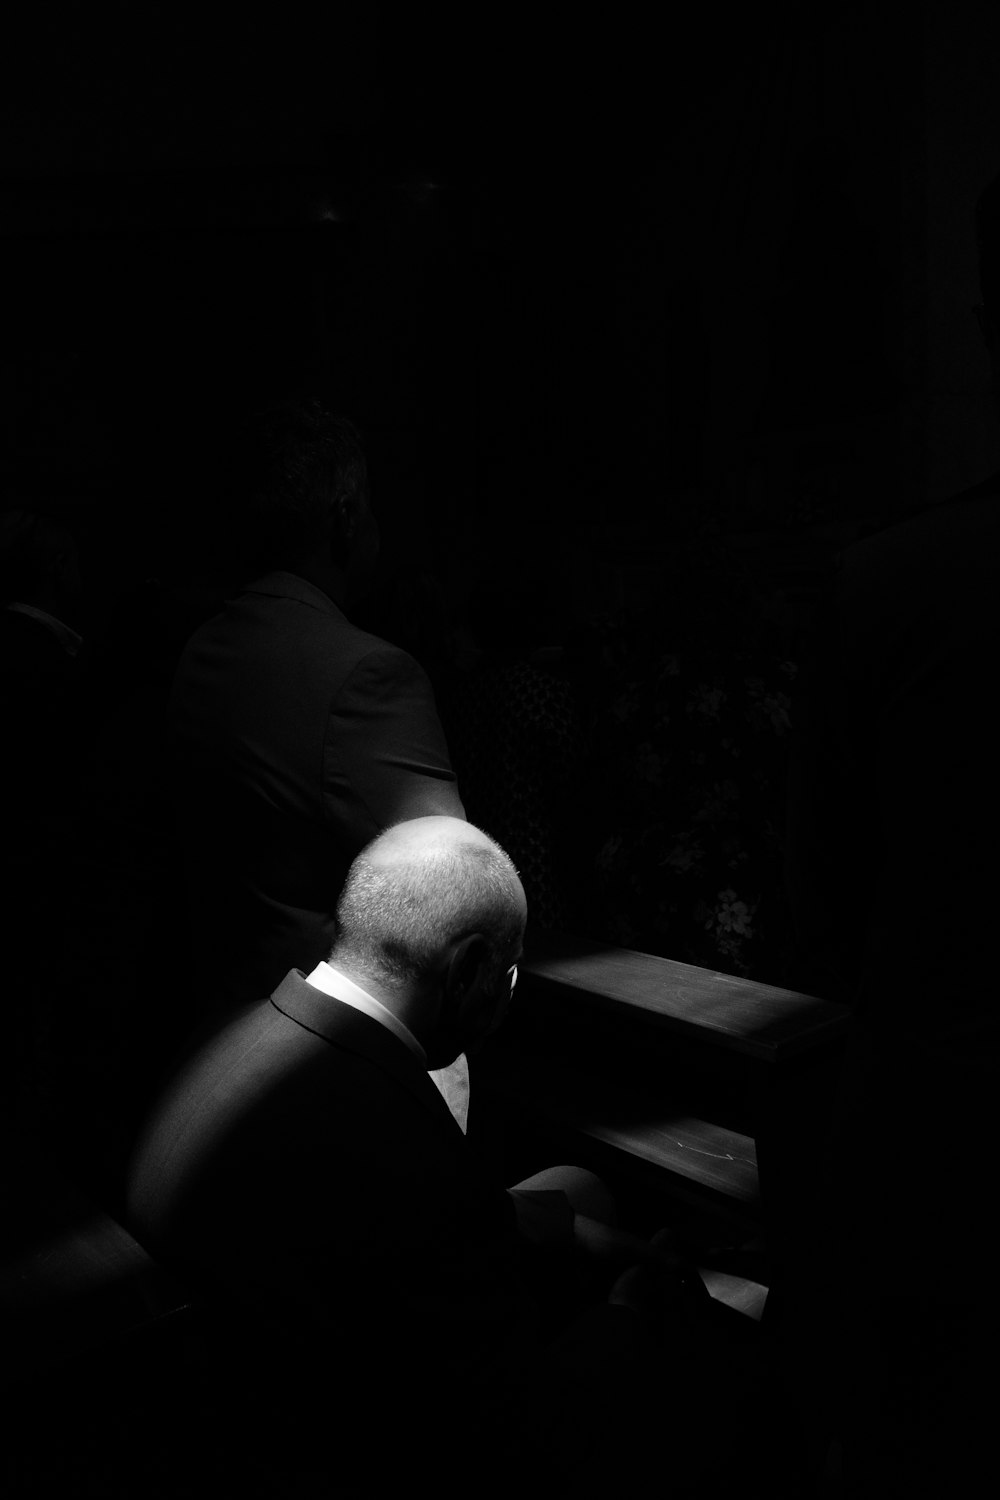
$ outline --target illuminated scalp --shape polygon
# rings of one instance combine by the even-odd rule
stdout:
[[[338,936],[335,952],[348,956],[360,970],[397,983],[421,981],[441,968],[451,944],[471,934],[481,934],[489,944],[491,962],[506,968],[518,955],[524,920],[523,894],[514,864],[498,845],[466,824],[464,833],[410,840],[398,837],[400,829],[390,829],[365,850],[352,865],[337,908]]]

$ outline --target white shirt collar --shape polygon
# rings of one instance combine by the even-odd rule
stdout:
[[[366,1014],[388,1029],[403,1042],[426,1069],[427,1060],[425,1051],[410,1031],[389,1009],[346,976],[323,960],[307,977],[307,982],[325,993]]]
[[[42,624],[51,632],[68,655],[75,658],[78,654],[82,643],[82,636],[68,625],[46,611],[32,605],[18,601],[14,601],[7,604],[6,608],[10,611],[20,613],[35,619]]]

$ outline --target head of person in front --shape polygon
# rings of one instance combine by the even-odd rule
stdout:
[[[353,863],[337,907],[338,936],[328,961],[308,976],[311,983],[344,997],[344,981],[385,1012],[422,1052],[429,1070],[444,1068],[463,1052],[474,1050],[499,1024],[507,1010],[516,980],[527,914],[525,895],[512,861],[490,837],[465,821],[447,816],[426,816],[392,826],[372,842]]]
[[[359,432],[350,420],[333,412],[318,397],[294,396],[273,403],[249,416],[242,424],[235,466],[235,489],[240,497],[247,534],[243,539],[249,572],[288,571],[311,582],[346,610],[363,600],[374,584],[380,549],[380,531],[371,504],[367,462]]]

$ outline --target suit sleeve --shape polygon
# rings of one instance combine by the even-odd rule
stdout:
[[[409,818],[432,815],[466,817],[428,677],[413,658],[396,648],[388,646],[371,652],[358,663],[338,693],[331,707],[324,752],[324,814],[339,828],[349,829],[359,849],[384,827]]]

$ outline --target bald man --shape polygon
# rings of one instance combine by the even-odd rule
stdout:
[[[580,1245],[608,1258],[610,1279],[649,1248],[584,1211],[600,1199],[596,1181],[588,1203],[558,1173],[509,1192],[486,1175],[428,1073],[481,1044],[502,1019],[515,984],[526,915],[524,892],[510,859],[489,837],[460,819],[431,816],[396,825],[376,839],[353,863],[337,907],[338,937],[329,958],[307,974],[291,971],[269,999],[250,1006],[195,1050],[171,1081],[141,1136],[130,1174],[130,1223],[140,1240],[220,1303],[251,1314],[255,1339],[278,1337],[285,1390],[293,1372],[297,1429],[307,1426],[299,1401],[347,1413],[355,1433],[376,1415],[379,1434],[421,1433],[435,1419],[468,1433],[496,1426],[513,1433],[539,1370],[538,1264]],[[633,1281],[628,1277],[597,1314],[612,1365],[638,1335]],[[319,1359],[322,1375],[298,1378]]]

